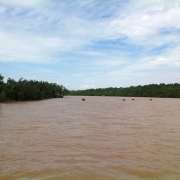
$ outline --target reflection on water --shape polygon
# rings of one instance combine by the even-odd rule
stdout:
[[[55,99],[31,102],[22,102],[7,104],[0,104],[0,179],[5,180],[12,179],[26,180],[33,179],[45,179],[88,180],[104,179],[111,180],[146,180],[151,179],[176,180],[180,180],[180,99],[165,99],[155,98],[151,101],[147,98],[126,98],[123,102],[121,97],[85,97],[86,101],[81,101],[82,97],[72,97],[74,96],[61,99]]]

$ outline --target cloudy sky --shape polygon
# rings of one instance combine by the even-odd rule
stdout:
[[[22,77],[28,80],[32,79],[58,83],[71,90],[91,88],[120,87],[124,87],[157,83],[180,83],[180,0],[60,0],[0,0],[0,74],[7,78],[9,77],[17,80]]]

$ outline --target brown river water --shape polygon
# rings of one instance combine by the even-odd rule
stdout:
[[[149,180],[153,179],[162,180],[180,180],[180,99],[153,98],[151,101],[149,98],[134,98],[126,97],[124,102],[122,97],[89,97],[67,96],[62,98],[39,101],[23,102],[0,104],[0,180],[71,180]],[[85,97],[85,101],[81,100]]]

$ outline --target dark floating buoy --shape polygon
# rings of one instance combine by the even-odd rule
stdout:
[[[125,99],[122,99],[122,101],[125,101]]]
[[[133,98],[132,100],[134,100]]]
[[[83,101],[85,101],[84,97],[82,100]]]

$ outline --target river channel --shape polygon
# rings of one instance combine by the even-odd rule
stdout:
[[[65,96],[67,97],[38,101],[21,102],[11,103],[0,103],[0,180],[7,180],[77,180],[169,180],[180,180],[180,99],[164,98],[151,98],[121,97],[97,97]],[[85,97],[85,101],[81,100]]]

